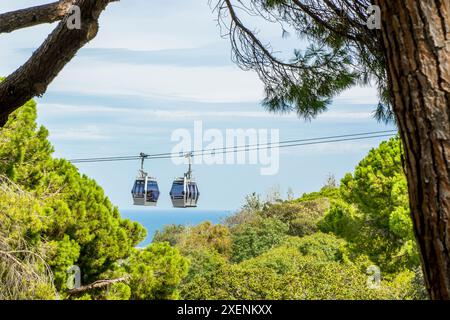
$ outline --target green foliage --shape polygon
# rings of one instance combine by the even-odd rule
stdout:
[[[17,183],[27,190],[35,190],[43,186],[42,182],[46,171],[46,167],[52,162],[51,155],[53,148],[47,139],[48,131],[42,126],[38,128],[36,124],[36,102],[30,101],[9,116],[9,120],[4,127],[0,129],[0,167],[0,173],[5,174],[13,181]]]
[[[381,226],[388,227],[390,214],[397,206],[405,204],[402,201],[408,201],[406,197],[399,198],[395,197],[402,193],[402,181],[406,180],[402,167],[401,160],[402,147],[399,138],[393,138],[388,141],[382,142],[378,148],[372,149],[366,157],[359,163],[355,169],[354,174],[347,174],[341,182],[341,192],[345,200],[358,205],[359,209],[368,214],[374,219],[374,223]],[[393,196],[394,187],[397,189]],[[394,197],[396,201],[392,201]]]
[[[62,240],[65,234],[78,243],[80,247],[80,255],[76,263],[83,271],[83,281],[88,282],[93,281],[116,261],[127,257],[134,246],[144,239],[146,232],[139,224],[128,220],[121,219],[118,209],[111,204],[101,188],[95,181],[79,174],[76,168],[64,160],[54,160],[52,164],[48,169],[51,173],[48,177],[48,183],[59,189],[58,193],[48,204],[49,227],[45,234],[48,237],[58,241]]]
[[[332,235],[318,233],[313,235],[304,237],[290,237],[280,246],[272,249],[254,258],[249,259],[237,264],[224,264],[212,271],[198,275],[182,287],[182,297],[186,299],[295,299],[303,300],[310,299],[423,299],[423,285],[414,272],[409,271],[401,272],[391,279],[382,279],[379,287],[372,289],[367,288],[368,275],[364,271],[371,261],[359,259],[353,263],[346,258],[346,242]]]
[[[203,249],[213,250],[225,256],[229,256],[231,249],[231,236],[228,227],[220,224],[212,224],[209,220],[198,225],[189,227],[180,235],[177,245],[183,253],[188,253],[194,250]]]
[[[295,200],[295,202],[302,202],[325,199],[335,199],[340,198],[340,195],[339,188],[326,185],[320,191],[316,192],[307,193],[303,194],[300,198]]]
[[[188,274],[184,280],[185,283],[188,283],[198,276],[201,276],[222,267],[227,263],[227,259],[214,250],[204,249],[195,249],[185,254],[190,262],[190,266],[188,272]]]
[[[46,262],[48,258],[49,252],[47,244],[39,239],[39,234],[44,228],[43,213],[39,200],[33,194],[23,191],[15,184],[0,175],[0,300],[11,299],[56,299],[56,292],[49,266]]]
[[[244,205],[242,207],[242,211],[251,212],[255,212],[259,211],[264,207],[264,203],[261,198],[259,194],[253,193],[251,194],[246,196]]]
[[[230,8],[226,6],[219,7],[219,22],[223,28],[229,28],[227,35],[230,39],[234,61],[243,69],[257,71],[265,87],[265,98],[262,105],[267,109],[276,112],[296,112],[301,118],[310,119],[327,110],[333,98],[352,86],[374,84],[378,87],[379,103],[375,114],[379,120],[393,120],[392,115],[390,95],[387,85],[388,81],[385,57],[381,44],[382,38],[377,30],[371,30],[366,27],[370,15],[366,10],[371,1],[303,1],[267,0],[261,1],[251,0],[246,6],[245,11],[237,13],[230,26],[228,19]],[[274,45],[265,43],[246,21],[248,16],[262,18],[280,25],[283,36],[288,33],[285,29],[291,29],[302,45],[301,49],[294,49],[290,59],[280,59]]]
[[[321,231],[327,233],[333,233],[338,236],[346,239],[350,241],[355,240],[359,236],[360,230],[364,222],[361,215],[355,206],[348,203],[342,200],[333,200],[330,208],[327,213],[323,218],[318,224]]]
[[[197,277],[191,282],[184,286],[180,295],[185,299],[194,300],[214,300],[221,299],[225,300],[248,299],[276,299],[279,287],[275,287],[276,275],[274,272],[261,272],[258,270],[245,269],[237,265],[230,265],[228,264],[223,267],[216,270],[201,277]]]
[[[188,271],[189,263],[187,259],[181,256],[178,249],[172,247],[167,243],[155,243],[142,250],[136,249],[131,257],[125,264],[124,268],[131,277],[129,284],[131,291],[131,298],[139,300],[144,299],[174,299],[178,298],[178,286],[186,275]]]
[[[227,265],[203,277],[199,277],[183,288],[182,296],[187,299],[303,299],[366,299],[383,298],[383,294],[379,291],[366,289],[366,276],[360,272],[358,268],[350,264],[346,265],[335,262],[324,263],[316,260],[315,258],[301,255],[297,249],[287,247],[274,249],[259,257],[244,262],[238,265]]]
[[[70,238],[68,235],[64,235],[63,239],[60,241],[51,241],[47,244],[52,248],[53,253],[49,261],[49,265],[52,267],[55,285],[62,290],[67,289],[66,283],[67,285],[68,274],[67,272],[68,268],[75,264],[79,257],[80,253],[80,247],[78,243]]]
[[[162,231],[157,231],[153,239],[153,243],[157,243],[166,242],[173,246],[177,247],[189,261],[189,267],[187,275],[182,282],[188,283],[195,277],[212,271],[225,264],[231,249],[231,240],[228,227],[220,225],[214,225],[208,222],[205,222],[194,227],[188,227],[180,225],[168,225],[164,227]]]
[[[131,289],[127,284],[123,283],[115,283],[108,289],[104,297],[105,300],[129,300],[131,296]]]
[[[158,230],[154,234],[152,242],[167,242],[171,245],[173,246],[177,244],[180,240],[181,234],[185,231],[186,227],[182,225],[177,225],[171,224],[173,225],[168,225],[164,226],[162,231]]]
[[[271,218],[265,218],[253,223],[249,223],[238,226],[233,232],[233,240],[231,261],[239,262],[259,255],[279,244],[284,240],[288,227],[286,224],[279,220]]]
[[[413,270],[407,270],[400,272],[394,276],[392,280],[386,283],[388,289],[391,293],[392,299],[407,300],[428,300],[428,294],[425,288],[422,271],[418,267]]]
[[[329,200],[323,197],[312,200],[306,200],[291,202],[272,204],[267,205],[261,213],[262,216],[275,218],[287,224],[289,228],[288,233],[291,235],[302,236],[314,233],[318,230],[317,224],[320,219],[328,208],[329,204]]]
[[[55,299],[57,290],[66,299],[67,269],[73,265],[81,267],[83,285],[101,279],[124,277],[129,281],[112,284],[107,288],[91,290],[72,299],[176,299],[180,297],[190,299],[422,299],[426,297],[410,218],[406,182],[401,168],[400,143],[397,138],[383,143],[358,164],[354,173],[346,175],[339,188],[334,181],[317,192],[306,194],[297,200],[264,202],[255,194],[249,196],[240,211],[220,224],[205,222],[195,226],[170,225],[155,234],[152,244],[143,250],[134,248],[145,236],[145,231],[139,224],[121,218],[118,209],[114,207],[94,180],[82,175],[69,162],[52,158],[52,150],[45,128],[36,126],[36,105],[31,101],[13,114],[5,127],[0,130],[0,299],[32,298]],[[374,263],[381,267],[382,283],[380,289],[368,290],[366,268]]]
[[[311,45],[303,52],[296,50],[294,60],[295,64],[303,66],[303,68],[295,70],[300,73],[298,78],[302,81],[295,81],[290,80],[286,77],[281,79],[279,83],[266,86],[265,91],[266,96],[263,102],[263,106],[268,110],[274,112],[289,112],[295,110],[298,115],[306,119],[314,118],[319,114],[327,110],[328,106],[331,102],[331,97],[335,96],[354,85],[358,82],[360,75],[356,72],[350,66],[352,60],[347,51],[340,48],[328,50],[323,47],[316,45]]]
[[[331,234],[326,234],[318,232],[314,234],[300,238],[296,237],[289,237],[283,244],[284,247],[297,249],[302,255],[314,257],[318,261],[331,261],[340,262],[344,261],[347,251],[346,241]]]
[[[353,175],[348,173],[342,180],[340,190],[344,200],[356,206],[357,211],[352,207],[336,202],[321,224],[324,231],[332,231],[352,242],[355,251],[364,252],[368,254],[370,258],[387,272],[394,272],[400,268],[413,268],[419,265],[419,258],[412,227],[412,222],[410,218],[406,179],[403,172],[401,161],[402,146],[399,138],[393,138],[388,141],[382,142],[378,148],[371,150],[367,156],[358,164]]]
[[[6,232],[5,241],[17,245],[25,243],[30,252],[38,252],[44,263],[31,264],[30,268],[38,268],[41,275],[36,281],[41,292],[45,291],[42,284],[47,274],[45,265],[51,269],[56,289],[63,293],[66,289],[67,275],[67,268],[73,265],[78,265],[82,273],[82,283],[86,284],[99,279],[104,273],[113,268],[117,261],[128,258],[132,253],[136,245],[145,238],[146,231],[137,223],[122,219],[117,208],[113,206],[95,181],[83,175],[69,162],[52,158],[53,148],[47,139],[48,133],[45,128],[36,126],[36,103],[30,101],[11,115],[5,127],[0,129],[0,176],[6,176],[1,182],[3,187],[0,193],[0,231]],[[121,291],[114,296],[124,298],[131,294]],[[22,292],[29,290],[36,291],[31,281]],[[23,256],[18,261],[28,264],[31,258]],[[84,297],[96,298],[101,293],[93,292]],[[15,265],[5,265],[9,276]],[[24,284],[16,286],[21,289]]]

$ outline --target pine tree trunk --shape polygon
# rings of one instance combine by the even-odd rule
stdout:
[[[375,0],[381,9],[383,42],[387,60],[389,81],[394,111],[396,115],[402,140],[405,148],[405,166],[408,183],[411,212],[416,236],[420,250],[426,285],[432,299],[450,299],[450,141],[450,0]]]

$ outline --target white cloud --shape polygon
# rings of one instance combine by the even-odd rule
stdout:
[[[137,136],[145,136],[147,141],[155,141],[164,140],[164,135],[169,136],[170,130],[163,128],[141,126],[106,124],[96,124],[73,127],[73,125],[67,126],[62,126],[55,124],[47,125],[50,133],[50,139],[53,141],[104,141],[108,140],[112,141],[116,141],[121,138],[126,140]]]
[[[101,63],[93,64],[89,61],[79,61],[72,63],[66,67],[50,86],[49,91],[60,91],[84,94],[113,95],[133,95],[150,98],[159,98],[191,101],[214,102],[238,102],[259,101],[262,97],[262,85],[255,74],[251,72],[244,72],[236,67],[184,67],[149,65],[105,64]]]
[[[113,116],[127,116],[131,118],[136,117],[140,119],[167,120],[183,120],[181,121],[203,118],[222,118],[226,117],[235,118],[258,118],[277,117],[264,111],[207,111],[197,110],[199,111],[182,109],[176,110],[165,110],[153,109],[142,107],[141,108],[129,107],[118,108],[105,106],[93,105],[72,105],[45,103],[40,103],[39,105],[41,113],[46,116],[54,116],[69,117],[78,114],[78,115],[97,114],[107,114]]]
[[[47,103],[43,102],[38,104],[40,113],[45,116],[61,117],[69,119],[71,116],[78,115],[83,116],[106,115],[120,119],[127,119],[127,122],[136,120],[141,121],[149,120],[156,121],[182,121],[200,119],[226,119],[245,118],[249,119],[253,118],[268,119],[280,119],[300,121],[295,113],[285,114],[282,115],[270,113],[260,108],[260,111],[236,111],[232,110],[228,111],[224,110],[211,111],[203,109],[174,109],[168,110],[156,109],[144,106],[140,107],[115,107],[96,105],[81,105],[61,104]],[[367,111],[359,111],[361,112],[341,110],[343,111],[334,110],[328,111],[318,116],[317,121],[352,121],[369,120],[373,118],[372,113]]]
[[[123,1],[112,3],[102,15],[100,23],[101,28],[97,37],[87,46],[99,48],[132,48],[136,50],[148,50],[182,48],[192,48],[209,44],[211,38],[220,40],[219,31],[214,20],[214,16],[205,0],[175,1],[162,1],[134,0],[132,1]]]
[[[61,128],[57,129],[55,128],[50,131],[50,139],[55,140],[61,140],[68,141],[66,140],[77,141],[86,141],[101,140],[105,140],[109,138],[109,136],[104,134],[101,129],[97,126],[84,126],[86,127],[72,128]]]

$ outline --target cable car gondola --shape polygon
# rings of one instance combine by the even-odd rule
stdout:
[[[135,181],[132,191],[131,191],[133,199],[133,204],[141,206],[156,206],[160,193],[157,181],[155,178],[151,177],[144,171],[143,166],[146,155],[141,152],[141,169],[139,170],[139,174]]]
[[[192,176],[191,164],[191,160],[192,154],[189,154],[185,157],[189,157],[189,167],[188,172],[185,173],[183,177],[177,178],[173,181],[172,187],[170,192],[170,196],[172,201],[173,207],[178,208],[182,208],[197,207],[197,203],[200,195],[197,184]]]

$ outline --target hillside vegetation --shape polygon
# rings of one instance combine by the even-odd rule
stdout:
[[[79,173],[76,167],[65,160],[52,158],[53,149],[47,138],[47,129],[36,126],[36,104],[31,101],[14,113],[5,127],[0,130],[0,299],[300,299],[426,299],[409,211],[406,181],[401,166],[401,145],[397,137],[382,143],[377,149],[373,149],[357,166],[352,174],[347,174],[339,184],[329,183],[317,192],[303,195],[300,199],[264,201],[256,194],[248,196],[241,210],[218,225],[207,222],[194,226],[169,225],[155,234],[152,244],[142,249],[135,248],[146,236],[146,231],[140,224],[121,218],[119,211],[109,200],[95,181]],[[81,270],[82,291],[71,290],[74,276],[68,269],[75,265]],[[369,270],[380,270],[381,282],[374,281]],[[88,286],[104,279],[105,286]]]

